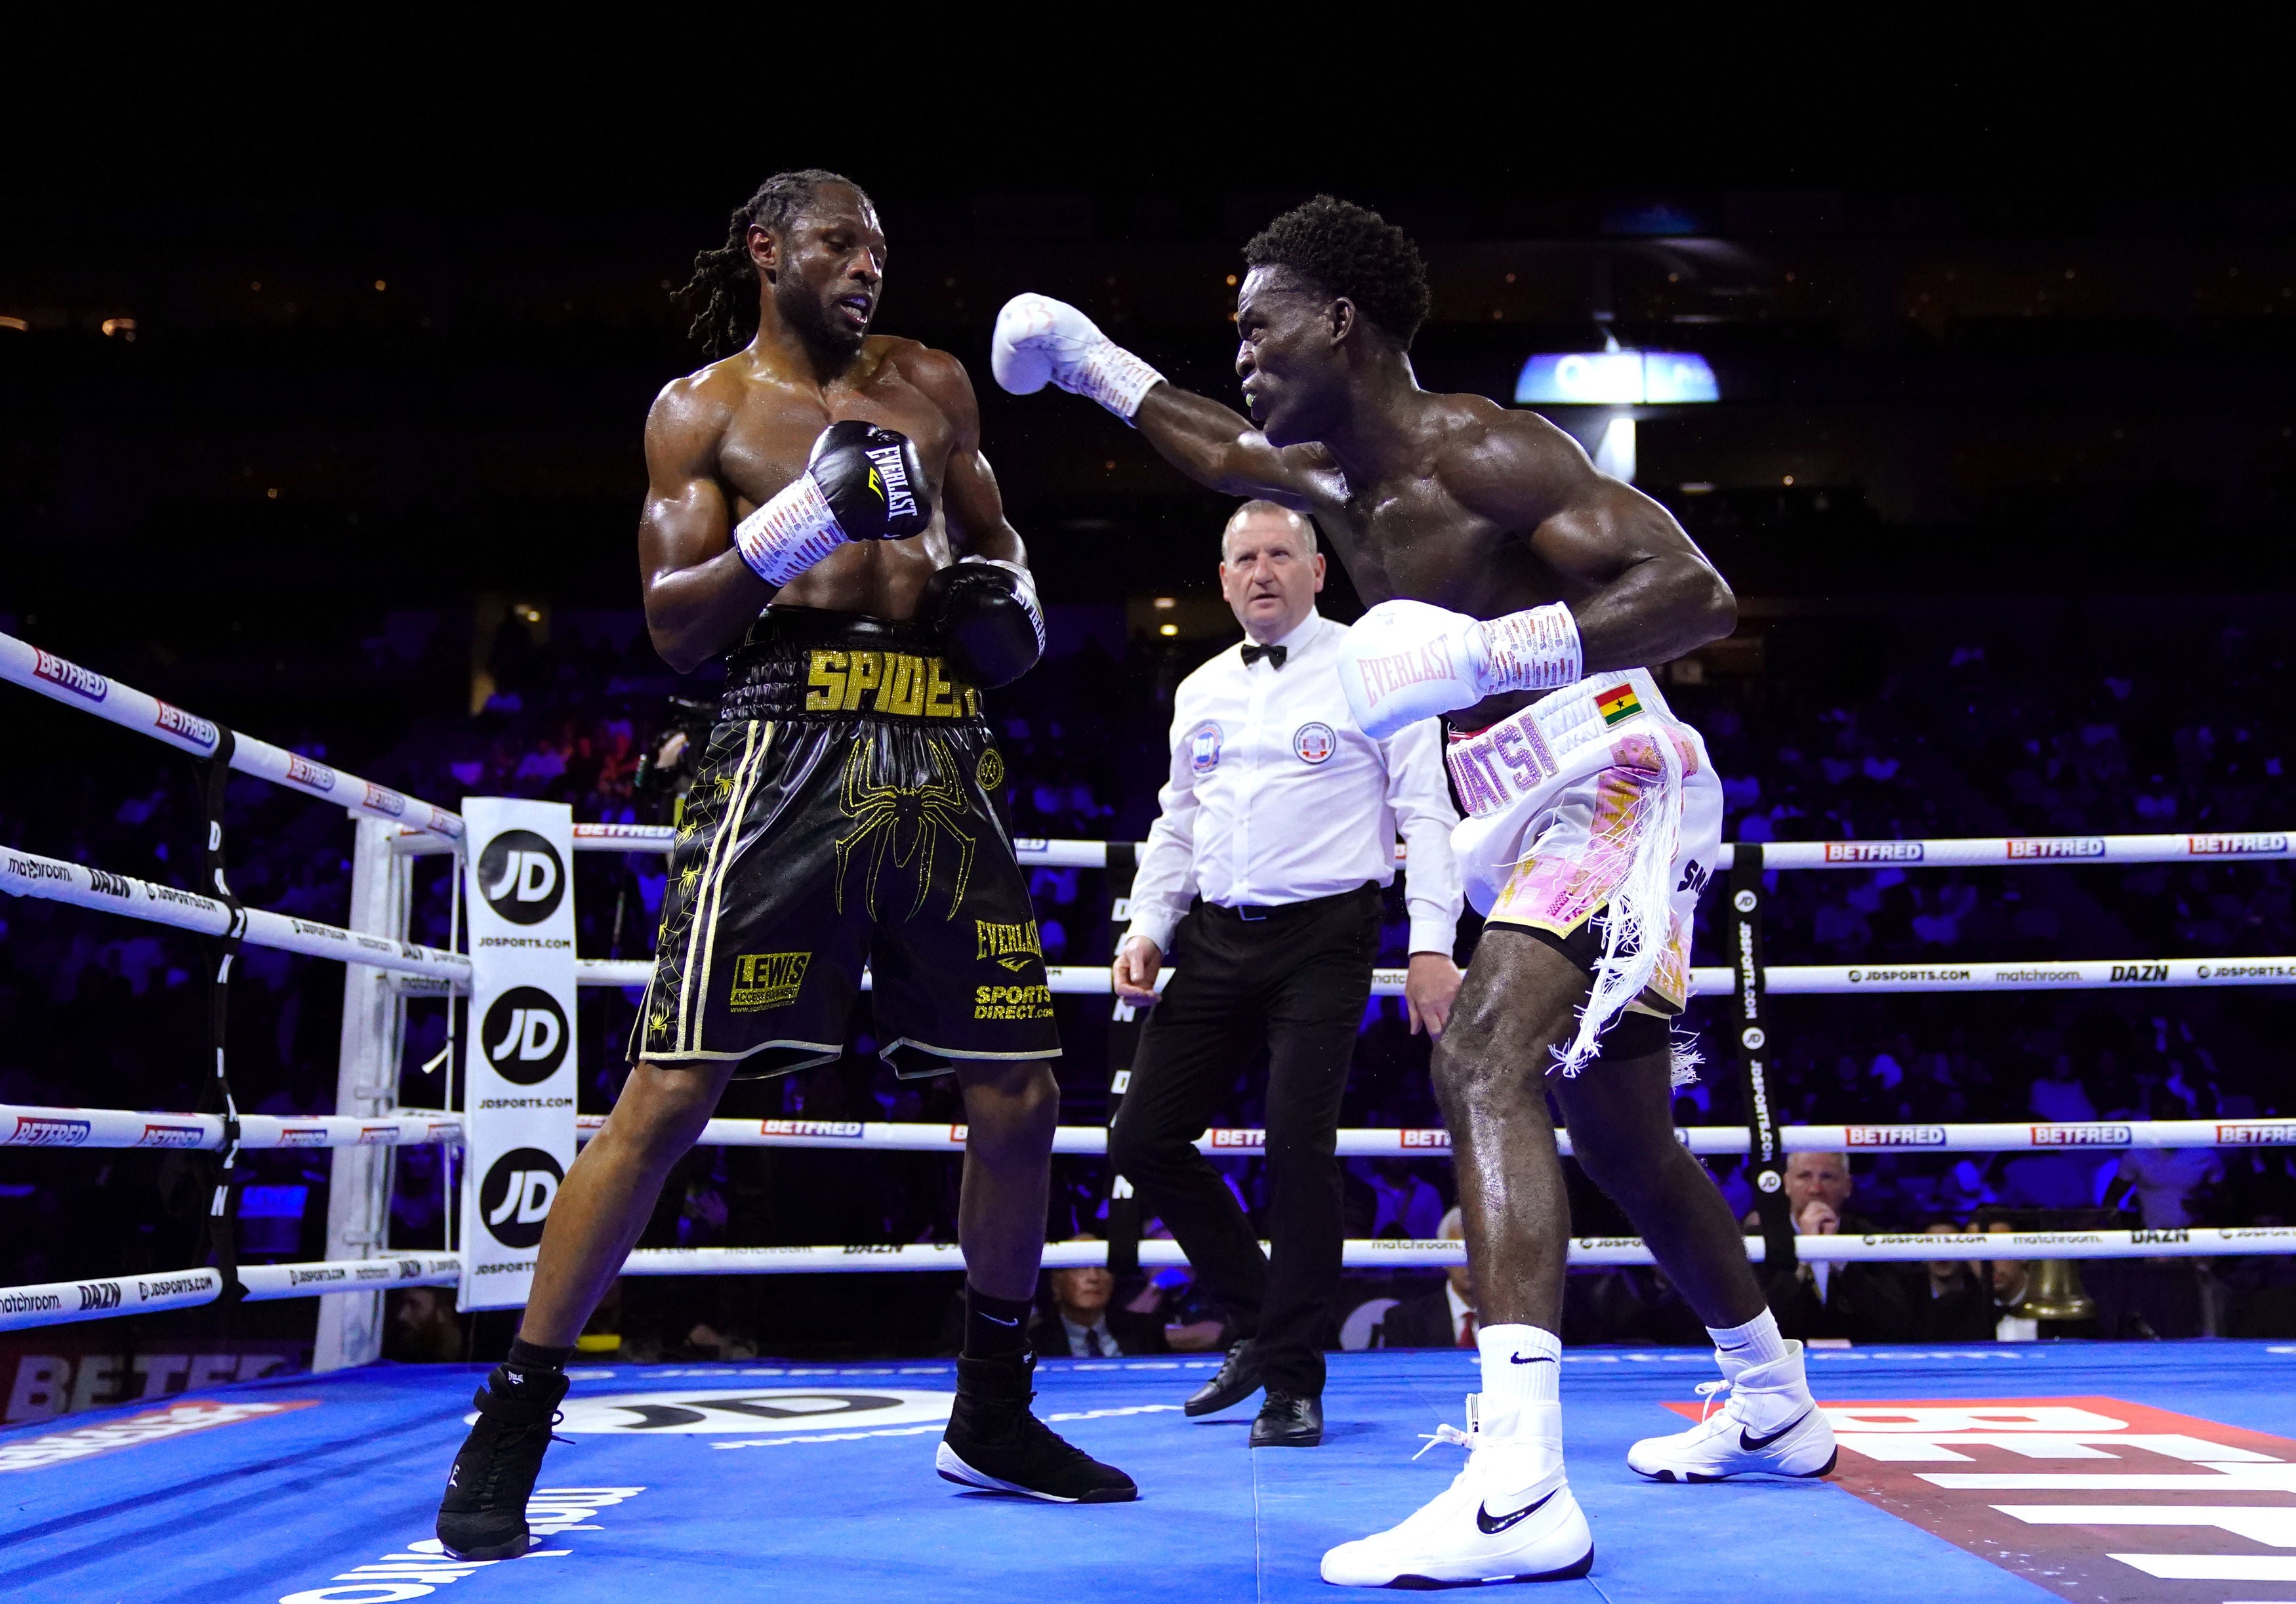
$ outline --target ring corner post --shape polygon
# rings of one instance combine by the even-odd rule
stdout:
[[[1776,1032],[1768,1014],[1763,933],[1763,909],[1767,897],[1763,845],[1741,841],[1734,846],[1731,873],[1730,960],[1734,974],[1738,1016],[1737,1045],[1749,1133],[1748,1176],[1752,1185],[1765,1254],[1765,1280],[1796,1264],[1794,1229],[1784,1188],[1785,1161],[1783,1130],[1777,1120],[1767,1073],[1775,1057],[1768,1050]]]
[[[346,964],[335,1113],[364,1118],[380,1118],[396,1107],[405,1002],[384,970],[354,962]],[[392,1149],[363,1144],[332,1149],[325,1260],[339,1261],[378,1257],[387,1248]],[[396,941],[405,939],[410,904],[411,861],[390,849],[398,825],[355,814],[349,929]],[[372,1363],[380,1359],[385,1301],[379,1290],[338,1293],[320,1299],[312,1369],[323,1372]]]

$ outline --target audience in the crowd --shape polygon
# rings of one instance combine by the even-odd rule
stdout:
[[[1477,1311],[1471,1267],[1463,1264],[1447,1267],[1440,1287],[1398,1302],[1388,1311],[1374,1333],[1371,1346],[1382,1347],[1476,1346]],[[1441,1240],[1458,1240],[1464,1239],[1461,1211],[1455,1206],[1443,1215],[1437,1236]]]
[[[1046,1275],[1050,1293],[1038,1313],[1029,1337],[1039,1354],[1095,1358],[1168,1352],[1160,1295],[1152,1281],[1128,1305],[1114,1304],[1115,1277],[1103,1266],[1054,1270]],[[1092,1242],[1100,1240],[1089,1233],[1080,1233],[1070,1240]]]
[[[2029,614],[1968,609],[1913,628],[1868,619],[1772,621],[1760,679],[1675,674],[1669,693],[1706,734],[1729,801],[1726,837],[1743,840],[2275,829],[2296,818],[2278,634],[2198,602],[2096,622],[2075,607]],[[2290,1003],[2274,990],[2095,992],[1784,999],[1771,1084],[1789,1123],[2245,1118],[2292,1110],[2278,1061]],[[2290,866],[2230,855],[2152,865],[1930,870],[1889,865],[1773,876],[1765,941],[1775,963],[2276,953],[2296,942]],[[567,801],[578,819],[653,819],[668,792],[635,786],[640,761],[679,725],[668,697],[709,698],[653,660],[632,614],[502,630],[484,711],[418,718],[337,704],[247,728],[425,798],[517,794]],[[47,902],[6,899],[0,921],[0,1102],[193,1108],[203,1086],[204,962],[188,937]],[[2296,1219],[2287,1149],[1875,1156],[1852,1183],[1846,1166],[1796,1183],[1796,1229],[1808,1235],[1981,1221],[1990,1210],[2131,1210],[2150,1229]],[[1136,839],[1152,811],[1174,666],[1144,643],[1120,665],[1090,629],[1080,650],[989,699],[1009,774],[1001,797],[1019,836]],[[648,1243],[954,1240],[954,1165],[932,1156],[744,1150],[683,1166]],[[24,1154],[0,1162],[0,1285],[176,1266],[196,1252],[196,1214],[170,1214],[156,1154],[94,1166],[82,1155]],[[107,738],[101,762],[42,765],[36,783],[0,784],[0,842],[167,882],[196,875],[201,817],[191,778],[172,757]],[[838,1277],[836,1289],[648,1289],[630,1308],[664,1353],[928,1349],[939,1339],[941,1289],[858,1288],[906,1277]],[[333,966],[250,947],[234,973],[230,1061],[242,1107],[286,1114],[332,1108],[342,980]],[[1859,1340],[1964,1340],[2021,1296],[2014,1266],[1980,1299],[1964,1272],[1806,1262],[1771,1290],[1791,1330]],[[226,792],[232,885],[250,904],[339,924],[349,912],[341,814],[242,775]],[[735,1089],[742,1114],[959,1121],[946,1085],[894,1082],[875,1058],[865,1011],[846,1059],[784,1081]],[[1438,1125],[1419,1039],[1389,1002],[1367,1008],[1343,1118],[1349,1125]],[[1703,1341],[1663,1278],[1640,1271],[1572,1276],[1565,1318],[1571,1341]],[[586,854],[576,867],[582,953],[643,956],[664,890],[660,859]],[[1349,1166],[1350,1234],[1424,1236],[1455,1189],[1447,1163],[1401,1158]],[[1047,962],[1095,962],[1106,957],[1105,886],[1097,872],[1044,867],[1032,874]],[[2220,1329],[2296,1336],[2284,1264],[2226,1264],[2198,1305]],[[320,1256],[327,1168],[323,1156],[285,1151],[243,1158],[244,1178],[305,1199],[300,1223],[274,1219],[283,1257]],[[619,1088],[631,998],[585,993],[582,1107],[603,1111]],[[412,1248],[443,1240],[445,1178],[435,1153],[400,1155],[393,1241]],[[1709,1041],[1707,1076],[1677,1103],[1683,1124],[1744,1119],[1714,999],[1690,1011]],[[1064,1008],[1066,1122],[1103,1118],[1100,1014]],[[421,1002],[410,1009],[401,1101],[418,1107],[444,1097],[445,1011]],[[1455,1343],[1472,1292],[1447,1280],[1388,1313],[1385,1338]],[[1219,1338],[1182,1278],[1103,1307],[1119,1346],[1135,1352],[1119,1313]],[[452,670],[468,639],[397,624],[365,644],[381,667]],[[1055,1190],[1062,1231],[1095,1224],[1108,1180],[1096,1160],[1062,1158]],[[451,879],[438,862],[416,868],[414,937],[447,940]],[[94,664],[164,695],[175,690],[158,662]],[[1574,1193],[1583,1232],[1626,1230],[1600,1198]],[[1233,1173],[1248,1209],[1263,1205],[1264,1165],[1242,1160]],[[1715,1166],[1735,1212],[1753,1201],[1734,1162]],[[1257,1124],[1258,1102],[1241,1084],[1223,1123]],[[1702,909],[1699,962],[1714,962],[1712,896]],[[1384,937],[1391,962],[1406,945],[1399,900]]]

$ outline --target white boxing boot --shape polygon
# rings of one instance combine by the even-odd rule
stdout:
[[[1711,1482],[1751,1474],[1807,1478],[1825,1476],[1835,1468],[1837,1451],[1831,1425],[1808,1390],[1804,1371],[1804,1346],[1799,1340],[1788,1340],[1782,1356],[1754,1365],[1734,1361],[1727,1352],[1717,1350],[1726,1379],[1700,1384],[1696,1390],[1710,1402],[1699,1424],[1676,1434],[1643,1439],[1628,1449],[1628,1466],[1644,1477],[1664,1482]],[[1717,1411],[1712,1405],[1712,1395],[1726,1391],[1728,1396]]]
[[[1587,1523],[1564,1477],[1557,1404],[1529,1404],[1501,1416],[1482,1417],[1480,1394],[1467,1397],[1468,1429],[1442,1425],[1428,1440],[1466,1446],[1470,1460],[1446,1491],[1390,1530],[1332,1548],[1322,1559],[1324,1581],[1343,1586],[1412,1588],[1569,1579],[1586,1575],[1592,1567],[1593,1543]]]

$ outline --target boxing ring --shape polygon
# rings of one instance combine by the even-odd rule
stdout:
[[[468,992],[471,958],[408,940],[414,863],[463,850],[458,814],[236,732],[4,635],[0,677],[176,748],[209,766],[209,895],[0,846],[0,890],[172,927],[219,942],[218,995],[242,944],[342,962],[346,1003],[334,1115],[240,1115],[217,1059],[218,1110],[203,1113],[0,1105],[0,1146],[171,1149],[217,1155],[217,1261],[156,1273],[0,1289],[0,1331],[241,1300],[320,1298],[315,1371],[0,1429],[0,1566],[15,1596],[392,1604],[455,1584],[467,1596],[619,1597],[636,1575],[725,1588],[777,1575],[792,1598],[1006,1596],[1038,1586],[1210,1599],[1328,1596],[1314,1568],[1325,1546],[1389,1523],[1429,1497],[1453,1467],[1408,1459],[1415,1437],[1476,1382],[1469,1353],[1333,1354],[1324,1449],[1239,1453],[1242,1416],[1185,1422],[1177,1406],[1211,1358],[1046,1362],[1038,1407],[1066,1435],[1140,1480],[1141,1504],[1061,1510],[947,1490],[922,1452],[947,1416],[954,1374],[947,1363],[581,1367],[534,1510],[544,1547],[501,1565],[448,1561],[428,1537],[439,1479],[461,1437],[475,1369],[378,1366],[382,1289],[462,1282],[468,1255],[390,1250],[390,1156],[404,1145],[457,1150],[465,1133],[449,1088],[438,1109],[397,1106],[408,1002]],[[2296,1346],[2212,1342],[2207,1348],[2099,1343],[1817,1351],[1811,1377],[1848,1450],[1830,1484],[1656,1489],[1624,1470],[1625,1444],[1658,1429],[1710,1365],[1702,1350],[1573,1350],[1565,1416],[1575,1486],[1599,1534],[1587,1598],[1733,1599],[1816,1556],[1904,1560],[1860,1567],[1853,1585],[1866,1598],[2296,1598]],[[2267,1255],[2296,1252],[2296,1227],[1794,1238],[1775,1179],[1792,1150],[1987,1152],[2296,1144],[2296,1119],[1784,1126],[1764,1090],[1772,996],[1874,993],[2244,986],[2296,982],[2296,957],[1813,967],[1763,963],[1759,915],[1770,871],[2286,860],[2287,835],[2249,833],[1785,843],[1725,848],[1732,966],[1695,970],[1693,992],[1735,996],[1748,1124],[1682,1130],[1692,1152],[1743,1156],[1764,1209],[1749,1256],[1849,1262]],[[228,768],[344,806],[357,824],[348,927],[242,907],[224,876],[218,774]],[[327,1256],[313,1263],[242,1264],[230,1243],[230,1164],[239,1152],[287,1147],[331,1150]],[[961,1269],[953,1245],[640,1249],[626,1274],[885,1273]],[[713,1119],[706,1144],[961,1152],[962,1125]],[[1046,1266],[1183,1263],[1169,1241],[1048,1244]],[[1464,1260],[1457,1241],[1349,1241],[1350,1267],[1437,1266]],[[1341,1154],[1441,1157],[1442,1130],[1344,1130]],[[1024,864],[1128,868],[1126,843],[1022,841]],[[577,850],[667,853],[668,828],[576,824]],[[1580,1238],[1572,1264],[1650,1264],[1638,1240]],[[643,986],[652,964],[580,960],[581,986]],[[1108,996],[1105,967],[1051,968],[1055,994]],[[1213,1129],[1199,1143],[1215,1156],[1250,1157],[1263,1133]],[[1056,1152],[1104,1152],[1104,1127],[1062,1126]],[[1402,971],[1380,970],[1374,994],[1400,994]]]

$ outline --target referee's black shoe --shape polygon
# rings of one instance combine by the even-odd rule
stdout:
[[[964,1485],[1022,1494],[1048,1502],[1095,1503],[1128,1502],[1137,1498],[1136,1485],[1122,1471],[1093,1460],[1036,1419],[1030,1410],[1034,1354],[1003,1358],[958,1358],[958,1388],[948,1426],[936,1455],[936,1469],[943,1478]]]
[[[567,1376],[557,1371],[513,1369],[498,1364],[473,1399],[480,1414],[453,1466],[437,1519],[436,1534],[448,1553],[463,1559],[489,1560],[521,1556],[530,1545],[526,1508],[569,1386]]]
[[[1249,1446],[1252,1448],[1273,1447],[1310,1447],[1321,1444],[1324,1433],[1324,1418],[1319,1397],[1292,1393],[1272,1386],[1251,1427]]]
[[[1262,1387],[1262,1367],[1255,1341],[1248,1338],[1234,1344],[1215,1375],[1184,1403],[1184,1413],[1189,1419],[1218,1412],[1247,1399]]]

